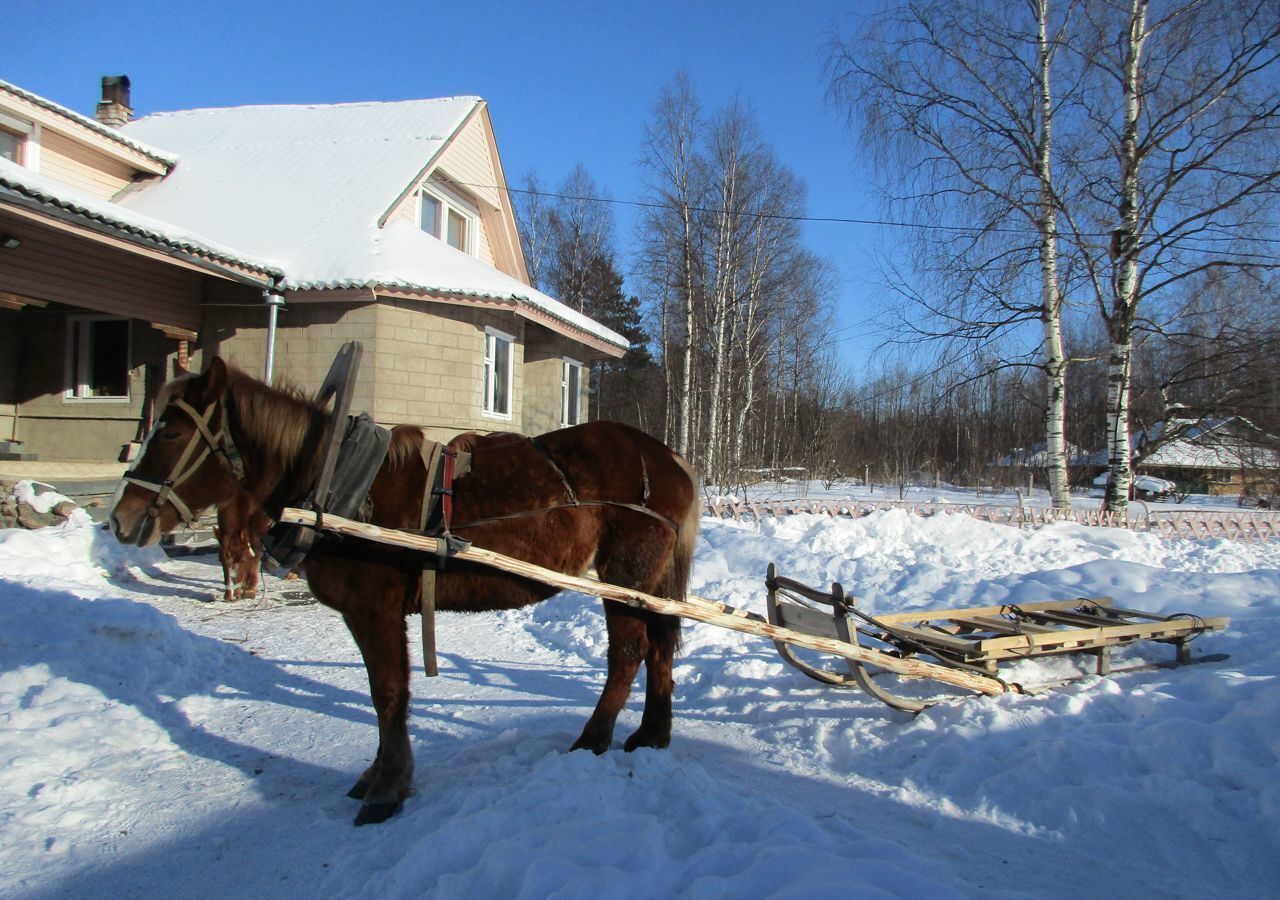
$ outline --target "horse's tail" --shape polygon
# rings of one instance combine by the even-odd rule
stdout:
[[[675,545],[669,562],[660,582],[659,592],[662,597],[682,601],[686,598],[688,583],[691,572],[701,514],[697,476],[691,465],[680,455],[674,454],[675,459],[689,478],[689,502],[683,518],[677,521]],[[679,637],[679,617],[664,617],[675,632],[675,639],[678,649]]]

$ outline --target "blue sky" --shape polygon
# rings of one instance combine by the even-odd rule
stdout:
[[[739,95],[754,111],[778,157],[807,183],[810,216],[875,218],[878,212],[850,132],[825,98],[822,46],[834,31],[871,7],[870,2],[824,0],[711,2],[650,0],[635,3],[472,0],[468,2],[196,2],[44,0],[7,0],[2,18],[10,37],[0,61],[0,78],[91,115],[103,74],[128,74],[136,113],[212,106],[401,99],[467,94],[487,99],[507,174],[514,184],[529,169],[554,186],[579,162],[618,200],[636,199],[641,191],[638,160],[643,127],[661,87],[681,70],[687,71],[706,109],[716,109]],[[865,324],[878,293],[870,253],[882,237],[873,226],[812,223],[806,226],[806,245],[835,264],[839,276],[838,341],[847,370],[859,370],[876,341]],[[615,205],[619,248],[625,252],[633,234],[630,209]]]

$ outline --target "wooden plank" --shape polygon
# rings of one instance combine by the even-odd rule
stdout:
[[[926,645],[930,645],[969,656],[979,652],[977,640],[914,627],[895,623],[892,627],[893,633],[902,633]]]
[[[998,605],[951,610],[925,610],[909,612],[875,615],[876,620],[888,624],[903,622],[920,622],[934,620],[951,620],[957,617],[966,617],[1004,614],[1015,606],[1021,610],[1048,610],[1073,609],[1085,602],[1109,608],[1113,603],[1112,597],[1078,597],[1072,599]]]
[[[1015,621],[999,617],[987,616],[952,616],[949,621],[956,624],[973,626],[978,628],[1003,634],[1018,635],[1029,633],[1041,633],[1060,632],[1061,630],[1047,626],[1021,621]]]
[[[924,677],[994,696],[1018,689],[997,679],[914,659],[903,659],[846,642],[814,636],[762,622],[756,617],[735,615],[720,610],[721,604],[700,598],[682,601],[656,597],[645,593],[589,579],[564,574],[474,546],[457,553],[454,558],[476,562],[556,587],[587,593],[606,599],[668,615],[673,615],[828,653],[905,675]],[[324,515],[323,530],[435,554],[436,539],[357,522],[332,515]],[[287,524],[315,526],[315,513],[286,507],[279,520]]]

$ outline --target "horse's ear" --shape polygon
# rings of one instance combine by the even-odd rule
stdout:
[[[202,384],[202,403],[207,404],[217,401],[225,393],[228,381],[228,371],[226,363],[219,356],[214,356],[209,362],[201,378]]]

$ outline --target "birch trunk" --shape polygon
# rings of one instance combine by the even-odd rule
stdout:
[[[1046,381],[1046,400],[1044,422],[1049,488],[1052,506],[1059,509],[1070,509],[1070,501],[1065,434],[1066,393],[1065,388],[1066,363],[1062,331],[1062,299],[1058,283],[1056,199],[1053,187],[1052,152],[1052,131],[1053,117],[1051,84],[1052,50],[1049,44],[1047,30],[1048,0],[1040,0],[1036,7],[1038,32],[1037,52],[1040,123],[1036,172],[1040,187],[1039,253],[1041,276],[1041,303]]]
[[[1138,141],[1141,59],[1146,33],[1147,0],[1131,0],[1122,84],[1123,96],[1123,123],[1119,153],[1120,176],[1119,225],[1113,235],[1113,298],[1107,324],[1111,347],[1108,363],[1107,425],[1109,474],[1104,502],[1105,509],[1127,519],[1129,493],[1132,484],[1129,408],[1133,344],[1132,337],[1139,288],[1138,271],[1138,251],[1141,237],[1138,212],[1140,163]]]

